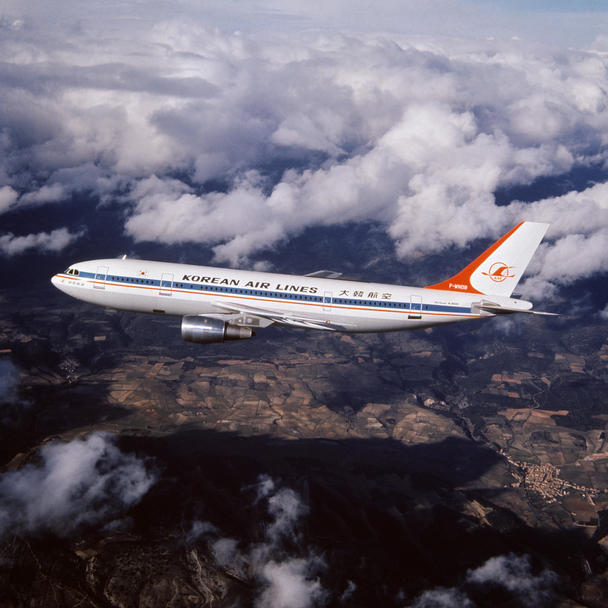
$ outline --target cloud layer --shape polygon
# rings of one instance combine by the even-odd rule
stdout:
[[[88,191],[103,200],[121,200],[126,206],[125,232],[135,240],[175,244],[191,242],[213,245],[217,261],[243,265],[251,254],[275,245],[308,227],[372,220],[384,223],[401,257],[465,246],[477,238],[494,238],[523,218],[554,222],[548,237],[552,242],[535,268],[538,280],[527,287],[540,293],[583,276],[606,271],[606,185],[599,184],[555,198],[498,206],[495,190],[567,173],[575,167],[605,164],[608,138],[608,78],[599,40],[597,50],[564,50],[511,40],[406,37],[402,34],[342,33],[335,32],[255,33],[223,32],[207,25],[214,17],[186,2],[180,15],[169,19],[157,7],[127,21],[104,16],[42,28],[41,9],[21,13],[17,4],[0,21],[0,76],[4,84],[0,96],[0,213],[59,201]],[[33,233],[28,236],[3,235],[2,250],[8,254],[28,246],[45,247],[50,235]],[[583,252],[583,267],[572,267],[572,250]]]
[[[147,470],[145,463],[134,455],[122,453],[113,443],[111,436],[101,433],[94,433],[83,439],[76,439],[66,443],[55,442],[44,445],[40,450],[38,464],[29,464],[15,471],[4,473],[0,478],[0,538],[12,534],[51,533],[58,536],[70,535],[82,526],[112,520],[131,506],[138,503],[155,481],[155,476]]]

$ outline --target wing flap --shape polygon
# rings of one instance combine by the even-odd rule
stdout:
[[[346,329],[341,326],[339,327],[328,322],[323,322],[318,319],[296,315],[290,315],[279,313],[272,311],[239,303],[215,303],[216,307],[222,308],[230,312],[243,313],[264,318],[278,324],[301,328],[317,329],[327,331],[335,331],[338,329]]]

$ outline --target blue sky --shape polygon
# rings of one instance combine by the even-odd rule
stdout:
[[[335,0],[331,2],[324,0],[282,0],[207,0],[203,2],[196,0],[151,0],[144,2],[114,2],[65,0],[51,3],[35,1],[5,0],[0,14],[36,16],[48,24],[55,21],[59,24],[100,22],[109,27],[110,22],[129,23],[132,28],[137,29],[161,18],[188,16],[226,31],[260,32],[265,31],[283,32],[313,29],[346,30],[356,32],[387,32],[426,36],[435,35],[474,38],[494,37],[503,38],[518,37],[527,40],[569,47],[587,47],[608,30],[608,2],[604,0],[586,0],[571,2],[566,0],[527,2],[520,0],[428,0],[421,2],[414,0]]]
[[[228,29],[238,28],[243,30],[320,28],[397,32],[413,35],[440,35],[474,37],[517,37],[562,46],[587,46],[608,29],[608,2],[585,0],[581,2],[569,2],[565,0],[539,2],[471,0],[429,0],[422,2],[407,0],[385,0],[380,2],[367,0],[337,0],[333,2],[314,0],[304,3],[298,0],[275,1],[251,0],[232,2],[215,0],[205,3],[203,12],[216,20],[219,26]]]
[[[469,2],[489,7],[498,6],[502,6],[505,10],[527,12],[561,12],[565,13],[596,12],[606,11],[608,7],[606,0],[537,0],[533,1],[519,0],[469,0]]]

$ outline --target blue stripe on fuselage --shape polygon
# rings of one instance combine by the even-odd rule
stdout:
[[[223,293],[237,295],[252,296],[283,301],[291,301],[317,303],[331,306],[335,308],[353,306],[374,308],[388,311],[395,310],[411,310],[415,313],[426,313],[430,312],[443,313],[464,314],[471,313],[470,307],[453,306],[430,304],[416,305],[412,310],[409,302],[399,302],[381,299],[358,299],[338,297],[332,297],[330,302],[322,295],[298,294],[286,292],[211,285],[178,281],[168,282],[154,279],[112,275],[99,275],[95,273],[79,271],[78,277],[102,281],[122,286],[146,286],[170,289],[177,292],[182,290],[191,292],[210,293]],[[70,275],[68,278],[75,279],[76,277]]]

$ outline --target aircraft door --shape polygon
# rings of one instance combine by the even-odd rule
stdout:
[[[414,319],[421,319],[422,317],[421,313],[422,307],[422,300],[421,296],[416,296],[412,295],[410,298],[410,313],[407,318]]]
[[[98,266],[95,275],[95,279],[92,286],[96,289],[105,289],[105,282],[107,278],[108,270],[108,266]]]
[[[161,277],[159,295],[164,296],[172,296],[173,278],[173,273],[163,273]]]
[[[323,300],[323,311],[326,312],[331,312],[332,294],[333,293],[329,291],[325,291],[324,293]]]

